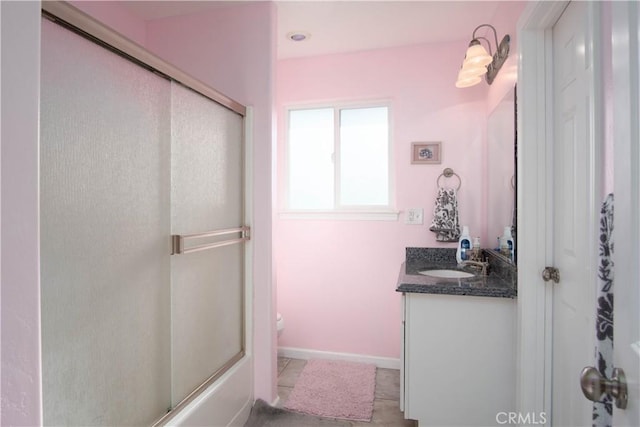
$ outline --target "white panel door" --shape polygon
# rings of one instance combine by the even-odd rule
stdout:
[[[593,178],[592,162],[593,151],[589,129],[589,74],[591,70],[591,59],[586,38],[586,30],[588,19],[588,7],[586,2],[571,2],[553,28],[553,106],[554,110],[553,171],[553,264],[560,270],[560,282],[554,286],[553,303],[552,425],[563,426],[585,426],[591,424],[592,403],[583,397],[579,385],[579,373],[583,367],[593,364],[595,325],[595,269],[592,263],[594,228],[590,198],[593,190],[591,183]]]

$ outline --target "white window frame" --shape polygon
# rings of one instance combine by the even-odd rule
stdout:
[[[394,147],[392,135],[393,123],[391,102],[384,100],[382,101],[365,101],[304,104],[289,105],[285,107],[285,142],[284,146],[285,172],[283,197],[282,202],[284,206],[279,213],[280,219],[320,219],[397,221],[400,213],[395,207],[395,186]],[[384,206],[343,206],[339,205],[340,195],[340,161],[339,157],[340,131],[340,111],[346,109],[373,108],[386,106],[388,114],[388,204]],[[290,175],[289,140],[289,122],[290,112],[311,109],[333,108],[334,115],[334,123],[338,125],[334,129],[334,209],[289,209],[289,179]]]

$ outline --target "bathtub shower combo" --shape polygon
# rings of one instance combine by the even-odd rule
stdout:
[[[40,176],[43,417],[45,425],[100,425],[201,424],[205,418],[216,425],[227,425],[247,411],[252,402],[251,360],[246,345],[245,312],[250,308],[245,289],[246,255],[250,230],[245,212],[244,161],[245,108],[192,78],[63,3],[43,2],[42,37]]]

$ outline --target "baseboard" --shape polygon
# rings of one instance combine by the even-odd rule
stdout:
[[[314,358],[320,359],[343,360],[357,362],[375,364],[378,368],[396,369],[400,369],[400,359],[364,355],[348,353],[341,353],[289,347],[278,347],[278,356],[281,357],[306,360]]]

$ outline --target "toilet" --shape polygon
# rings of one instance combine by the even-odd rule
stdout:
[[[277,333],[279,337],[281,335],[284,328],[284,321],[282,315],[278,311],[277,316]]]

